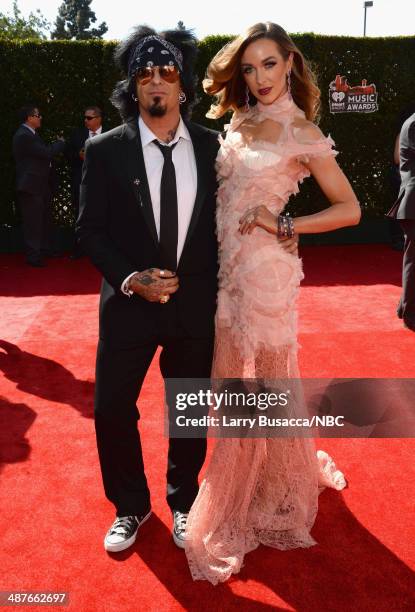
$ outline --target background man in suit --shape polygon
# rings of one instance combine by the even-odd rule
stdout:
[[[103,129],[102,122],[102,110],[97,106],[88,106],[84,112],[84,127],[78,129],[73,132],[69,140],[66,153],[70,164],[71,172],[71,191],[75,217],[77,219],[79,212],[79,195],[82,173],[82,169],[85,152],[85,143],[88,138],[94,137],[102,133]],[[75,259],[82,256],[78,245],[76,245],[71,255],[71,259]]]
[[[19,116],[22,123],[13,137],[13,153],[16,164],[16,181],[17,197],[22,216],[24,239],[27,263],[36,267],[44,267],[43,254],[51,248],[50,244],[52,223],[51,218],[51,184],[52,158],[65,149],[65,143],[62,137],[50,145],[46,145],[36,131],[41,127],[42,117],[38,108],[31,104],[20,109]]]
[[[116,58],[128,78],[118,84],[112,98],[125,121],[123,125],[87,141],[81,189],[80,212],[76,229],[80,245],[103,275],[100,308],[100,331],[96,371],[95,421],[98,449],[106,496],[115,505],[116,519],[104,539],[105,550],[115,552],[127,548],[135,541],[138,527],[151,515],[150,496],[145,474],[137,421],[139,417],[136,403],[143,381],[157,348],[161,345],[160,368],[164,378],[209,378],[211,369],[217,285],[217,242],[215,234],[215,193],[217,188],[214,164],[218,148],[217,133],[186,120],[186,110],[194,98],[193,66],[197,48],[194,37],[187,31],[174,30],[157,35],[154,30],[144,26],[138,28],[118,49]],[[207,440],[170,438],[169,442],[167,474],[167,501],[173,513],[173,537],[176,544],[183,548],[187,514],[198,492],[198,475],[205,458]]]
[[[415,332],[415,112],[404,122],[400,134],[399,148],[401,184],[399,195],[394,209],[397,209],[396,216],[402,227],[405,236],[405,240],[403,260],[402,293],[397,312],[399,318],[403,319],[405,327]]]

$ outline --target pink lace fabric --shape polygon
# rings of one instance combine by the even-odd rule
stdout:
[[[247,112],[234,114],[216,160],[219,182],[217,217],[220,263],[213,378],[261,378],[266,380],[299,377],[297,361],[297,321],[296,300],[303,275],[301,259],[285,252],[273,235],[258,227],[250,235],[240,236],[238,222],[244,211],[263,203],[275,214],[281,213],[291,194],[297,194],[299,183],[311,173],[303,163],[314,156],[335,155],[333,139],[324,137],[318,128],[305,120],[303,113],[286,94],[270,107],[258,104]],[[186,554],[193,580],[204,579],[216,584],[239,572],[246,553],[262,544],[284,550],[317,544],[310,534],[317,513],[319,492],[327,486],[340,490],[346,486],[345,478],[327,453],[315,450],[314,441],[308,438],[228,439],[218,439],[197,497],[190,511],[187,528]],[[255,137],[274,133],[279,135],[275,140]]]

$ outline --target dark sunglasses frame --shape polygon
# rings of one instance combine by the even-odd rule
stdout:
[[[89,121],[95,118],[97,118],[100,116],[84,116],[84,119]]]
[[[180,74],[176,66],[170,66],[159,66],[143,67],[138,70],[136,74],[136,78],[141,85],[145,85],[149,83],[154,77],[155,69],[158,69],[159,74],[160,78],[164,80],[169,83],[173,83],[178,81],[180,77]]]

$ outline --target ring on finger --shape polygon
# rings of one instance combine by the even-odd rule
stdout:
[[[164,277],[165,273],[165,272],[164,270],[160,270],[159,275],[160,277]]]
[[[246,219],[246,221],[250,224],[254,222],[255,220],[255,216],[253,215],[249,215]]]
[[[160,300],[159,300],[161,304],[164,304],[168,302],[170,298],[171,297],[167,294],[160,296]]]

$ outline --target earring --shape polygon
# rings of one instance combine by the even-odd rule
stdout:
[[[136,101],[137,103],[138,99],[133,92],[131,95],[131,97],[135,103]]]
[[[185,102],[186,102],[187,98],[185,92],[181,91],[179,95],[179,103],[182,104]]]
[[[291,87],[291,69],[290,69],[287,74],[287,88],[288,96],[289,100],[292,100]]]
[[[246,86],[245,97],[245,112],[249,112],[250,108],[249,103],[249,97],[250,91],[248,86]]]

